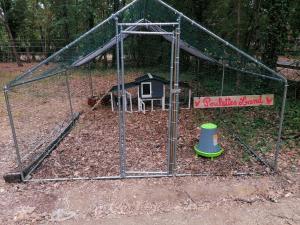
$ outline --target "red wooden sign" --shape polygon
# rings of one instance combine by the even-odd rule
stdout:
[[[272,94],[268,94],[266,95],[255,95],[233,96],[229,96],[207,97],[194,97],[194,108],[215,108],[234,107],[240,107],[255,106],[259,106],[263,105],[270,106],[274,104],[274,95]]]

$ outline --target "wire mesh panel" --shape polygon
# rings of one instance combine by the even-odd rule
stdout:
[[[69,135],[67,135],[50,157],[46,159],[42,167],[36,173],[34,178],[49,178],[53,179],[60,178],[98,177],[105,176],[118,176],[120,163],[118,142],[119,136],[118,130],[119,122],[117,113],[111,111],[111,107],[104,107],[100,104],[94,111],[91,107],[97,102],[92,103],[90,102],[93,96],[97,96],[105,99],[107,92],[116,82],[116,77],[115,73],[106,73],[104,74],[100,71],[89,68],[82,68],[69,72],[70,93],[71,97],[72,105],[74,112],[80,112],[80,116]],[[93,90],[90,85],[92,80]]]
[[[224,85],[228,87],[224,91],[224,95],[255,95],[274,94],[275,101],[273,106],[265,106],[228,109],[222,114],[224,122],[230,130],[236,132],[234,138],[241,142],[242,145],[247,148],[250,148],[245,150],[251,150],[264,161],[264,163],[274,166],[274,160],[278,146],[278,133],[280,126],[281,113],[284,89],[284,84],[285,83],[265,78],[244,76],[246,74],[228,70],[228,76],[225,80]],[[246,155],[244,157],[246,161],[249,157]],[[228,119],[224,119],[226,115]]]
[[[126,84],[135,83],[132,87],[125,90],[127,94],[126,97],[126,106],[127,110],[125,122],[126,154],[126,171],[127,175],[138,175],[161,174],[167,172],[168,115],[168,99],[170,64],[171,44],[167,42],[160,36],[144,35],[131,35],[124,43],[124,59],[125,80]],[[136,46],[144,46],[142,51],[136,51]]]
[[[181,73],[181,79],[186,79],[193,83],[193,95],[199,97],[230,96],[262,95],[267,94],[274,94],[275,103],[271,106],[239,107],[194,109],[189,112],[181,110],[179,124],[178,166],[179,173],[201,173],[216,174],[249,173],[255,172],[264,173],[269,170],[267,166],[273,166],[276,153],[278,137],[278,132],[280,124],[280,117],[283,95],[284,83],[270,79],[253,76],[240,72],[220,66],[216,66],[202,62],[196,62],[190,71],[185,71]],[[199,138],[200,130],[196,128],[205,123],[215,123],[218,127],[218,143],[224,150],[223,155],[213,160],[195,156],[194,146],[199,142]]]
[[[20,152],[21,163],[26,167],[36,160],[55,139],[58,138],[62,131],[67,127],[70,122],[72,117],[69,105],[65,103],[68,101],[68,91],[65,74],[61,74],[54,77],[12,88],[8,94],[8,96],[17,138],[17,142]]]
[[[285,78],[265,66],[255,59],[246,54],[195,22],[161,1],[157,1],[156,4],[160,5],[160,10],[155,10],[158,13],[147,14],[149,22],[158,20],[167,21],[179,19],[181,27],[181,39],[185,41],[190,48],[199,50],[202,54],[202,56],[197,55],[198,59],[206,61],[201,68],[197,68],[198,72],[197,76],[203,76],[195,80],[199,82],[196,88],[198,94],[202,94],[197,90],[202,89],[204,96],[233,95],[258,95],[271,93],[275,95],[275,105],[266,109],[266,107],[261,107],[254,109],[244,109],[236,108],[224,110],[226,114],[219,112],[229,124],[233,125],[239,123],[238,128],[232,127],[227,130],[240,134],[233,139],[238,140],[240,144],[250,150],[257,156],[261,156],[262,159],[268,158],[272,165],[275,165],[275,159],[279,149],[278,135],[280,135],[282,127],[282,107],[285,100],[284,94],[286,90],[285,82]],[[218,69],[223,66],[226,68],[226,73],[225,82],[222,84],[222,70]],[[212,115],[219,110],[209,109]],[[219,117],[214,116],[209,120],[217,120]],[[149,7],[155,7],[155,4],[150,4]],[[263,160],[267,164],[271,164],[267,160]],[[154,9],[149,11],[155,12]]]

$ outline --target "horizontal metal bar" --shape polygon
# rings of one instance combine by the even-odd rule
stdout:
[[[50,178],[30,179],[25,179],[24,182],[40,183],[45,182],[53,182],[74,181],[78,181],[99,180],[110,180],[129,179],[133,179],[154,178],[175,177],[183,177],[210,176],[228,176],[228,174],[225,175],[221,174],[202,172],[204,173],[191,174],[193,173],[179,173],[172,175],[168,174],[154,175],[138,175],[126,176],[123,178],[120,176],[111,176],[81,177],[74,177],[54,178]],[[248,172],[235,172],[237,173],[233,173],[230,175],[237,176],[250,176],[265,175],[268,173],[258,173],[252,172],[254,173]]]
[[[126,176],[125,178],[129,179],[140,178],[157,178],[168,177],[172,177],[173,175],[166,174],[162,174],[160,175],[138,175]]]
[[[191,176],[189,177],[198,176],[220,176],[220,177],[224,176],[228,176],[229,174],[220,174],[207,172],[203,172],[204,173],[177,173],[176,172],[175,177],[186,177]],[[264,172],[260,173],[256,172],[236,172],[232,173],[231,172],[230,175],[235,176],[251,176],[264,175],[269,174],[271,173]]]
[[[52,178],[30,179],[25,179],[24,182],[49,182],[66,181],[72,181],[89,180],[112,180],[121,179],[121,177],[119,176],[103,176],[101,177],[74,177],[56,178]]]
[[[130,171],[126,172],[126,174],[166,174],[169,172],[165,171]]]
[[[134,34],[149,35],[173,35],[173,33],[171,32],[154,32],[138,31],[123,31],[120,33],[127,34]]]
[[[154,23],[148,22],[150,23],[120,23],[117,25],[122,26],[149,26],[153,25],[160,26],[175,26],[180,24],[178,22],[162,23]]]

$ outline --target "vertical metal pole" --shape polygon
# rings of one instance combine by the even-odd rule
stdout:
[[[71,115],[71,119],[73,119],[74,115],[74,113],[72,103],[70,89],[68,75],[67,71],[65,71],[65,75],[66,81],[67,91],[69,103]]]
[[[91,94],[91,96],[94,96],[93,85],[92,77],[91,70],[91,63],[89,63],[89,83]]]
[[[128,110],[127,105],[127,93],[125,91],[125,112],[129,111]]]
[[[16,132],[14,124],[13,117],[10,104],[9,101],[8,92],[9,90],[7,86],[5,86],[4,89],[4,93],[7,110],[10,124],[12,133],[12,135],[14,143],[15,151],[16,151],[17,161],[18,167],[20,171],[22,181],[24,181],[23,168],[23,167],[20,154],[17,138]]]
[[[126,149],[125,130],[125,124],[126,102],[125,80],[124,67],[124,53],[123,34],[123,27],[121,26],[120,25],[121,42],[120,40],[121,46],[121,74],[122,92],[122,155],[123,159],[122,160],[123,164],[122,167],[123,171],[122,172],[121,177],[125,177],[126,175]]]
[[[132,99],[132,95],[130,95],[130,108],[131,112],[133,112]]]
[[[111,104],[111,108],[113,113],[114,111],[114,101],[113,94],[114,93],[110,92]]]
[[[278,159],[279,153],[281,149],[281,138],[283,126],[284,116],[286,102],[287,94],[288,83],[286,82],[285,81],[284,92],[282,106],[281,110],[280,121],[278,135],[278,140],[277,140],[275,153],[274,164],[273,166],[275,171],[277,171],[278,167]]]
[[[138,112],[143,111],[139,109],[141,109],[140,102],[140,93],[139,95],[140,91],[139,86],[138,87],[138,94],[137,92],[138,96]]]
[[[170,73],[170,83],[169,87],[170,87],[169,101],[169,105],[168,110],[169,110],[168,127],[168,136],[167,155],[167,162],[168,172],[169,174],[173,174],[173,151],[172,138],[173,136],[172,131],[173,133],[172,126],[172,108],[173,96],[172,92],[173,88],[173,82],[174,64],[174,60],[175,42],[175,32],[174,35],[172,37],[171,56]]]
[[[162,104],[162,109],[164,112],[165,108],[165,83],[163,86],[163,91]]]
[[[179,101],[179,95],[180,91],[179,86],[179,68],[180,46],[180,24],[177,29],[176,27],[175,34],[175,38],[173,35],[173,40],[172,45],[173,43],[172,54],[172,63],[171,70],[172,68],[170,83],[170,107],[169,116],[170,124],[169,131],[170,129],[169,136],[169,158],[168,163],[169,169],[168,167],[169,174],[174,174],[174,173],[176,169],[176,154],[177,146],[178,124]],[[180,18],[177,20],[180,21]]]
[[[190,88],[189,90],[189,98],[188,105],[188,109],[191,109],[191,102],[192,92]]]
[[[121,85],[120,66],[120,51],[119,47],[120,37],[119,30],[118,19],[117,17],[115,18],[116,24],[116,51],[117,71],[118,89],[118,105],[119,123],[119,146],[120,164],[120,175],[122,178],[123,172],[123,153],[122,134],[123,134],[122,127],[123,126],[121,108]]]
[[[178,19],[179,24],[175,34],[176,35],[175,40],[176,40],[175,47],[175,68],[176,68],[174,76],[175,76],[175,80],[174,86],[175,96],[174,115],[174,131],[173,135],[174,143],[173,141],[174,147],[174,170],[176,170],[177,154],[177,147],[179,128],[178,130],[179,114],[179,106],[180,108],[179,96],[180,92],[179,85],[180,57],[180,32],[181,34],[180,27],[180,16]]]

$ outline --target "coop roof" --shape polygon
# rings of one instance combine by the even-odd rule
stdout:
[[[45,60],[19,76],[7,85],[11,87],[46,78],[76,67],[83,65],[98,56],[102,54],[116,45],[116,18],[119,22],[126,23],[138,23],[153,22],[167,23],[180,21],[181,32],[180,35],[180,48],[198,58],[218,65],[222,65],[233,70],[239,71],[244,75],[254,75],[281,81],[286,82],[285,77],[269,68],[262,63],[226,41],[198,23],[170,6],[161,0],[135,0],[122,9],[109,17],[81,36]],[[157,26],[147,26],[146,29],[154,31],[171,31],[168,27],[164,28]],[[135,30],[139,28],[132,26],[126,29]],[[163,36],[167,41],[172,40],[167,36]],[[126,34],[123,38],[127,38]]]
[[[135,82],[138,84],[142,82],[153,80],[156,80],[161,82],[167,84],[170,82],[165,79],[156,75],[149,73],[148,73],[144,75],[135,79]]]
[[[124,84],[124,88],[127,89],[138,86],[143,82],[151,81],[155,80],[163,83],[168,86],[170,81],[169,81],[159,76],[149,73],[148,73],[144,75],[135,79],[135,81],[127,83]],[[179,83],[179,87],[186,88],[190,88],[190,86],[188,83],[180,81]],[[118,89],[118,85],[114,85],[109,91],[110,92],[116,92]]]
[[[124,84],[124,88],[127,89],[140,85],[143,82],[154,80],[161,82],[165,84],[167,84],[170,82],[159,76],[151,74],[152,73],[148,73],[144,75],[135,79],[135,81],[127,83]],[[114,85],[110,90],[110,92],[114,92],[118,90],[118,85]]]

